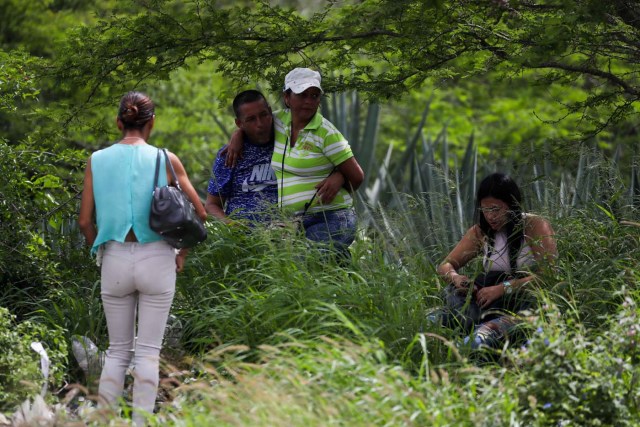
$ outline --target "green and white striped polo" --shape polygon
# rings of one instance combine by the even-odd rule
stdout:
[[[290,139],[291,123],[292,117],[289,109],[274,112],[275,144],[272,160],[272,166],[278,181],[278,196],[279,204],[285,212],[302,213],[306,204],[313,198],[316,191],[315,186],[327,177],[336,166],[351,158],[353,154],[348,142],[332,123],[325,119],[320,113],[316,113],[312,119],[299,134],[296,143],[291,148]],[[343,187],[332,202],[327,205],[321,204],[319,198],[315,197],[308,211],[309,213],[346,208],[353,206],[353,198]]]

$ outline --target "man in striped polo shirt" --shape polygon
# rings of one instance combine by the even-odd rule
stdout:
[[[278,204],[284,211],[301,217],[306,237],[313,241],[329,243],[343,256],[349,257],[348,248],[355,238],[356,222],[352,193],[363,183],[364,174],[353,154],[348,142],[332,123],[323,117],[318,111],[322,94],[320,73],[307,68],[296,68],[287,74],[283,93],[285,104],[288,108],[274,113],[275,143],[272,164],[278,183]],[[336,188],[326,179],[337,171],[344,177],[344,186]]]
[[[347,141],[334,125],[322,116],[318,111],[322,94],[320,73],[307,68],[296,68],[286,75],[283,96],[287,109],[274,112],[275,145],[271,165],[276,175],[278,190],[278,205],[284,213],[300,219],[306,236],[310,240],[331,245],[343,259],[350,259],[348,248],[355,238],[356,222],[352,193],[359,188],[364,179],[364,174]],[[240,157],[243,148],[241,128],[232,137],[227,150],[227,166],[232,167]]]

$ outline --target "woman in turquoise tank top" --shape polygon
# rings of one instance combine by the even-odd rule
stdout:
[[[129,92],[121,98],[116,122],[124,137],[115,144],[92,154],[87,163],[79,220],[79,226],[92,252],[98,254],[98,262],[101,267],[101,295],[107,322],[109,344],[99,385],[99,403],[115,408],[123,391],[126,370],[133,358],[135,367],[133,394],[133,420],[136,425],[144,425],[145,414],[153,413],[159,379],[159,357],[165,326],[174,296],[176,273],[183,269],[187,250],[182,249],[178,252],[149,227],[149,217],[158,149],[147,143],[155,122],[154,105],[149,97],[139,92]],[[169,158],[183,190],[191,200],[203,222],[207,216],[204,207],[191,183],[181,162],[175,154],[169,152]],[[165,185],[171,177],[162,173],[158,185]]]

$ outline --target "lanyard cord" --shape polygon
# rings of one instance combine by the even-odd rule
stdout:
[[[280,196],[280,208],[282,211],[283,207],[284,184],[285,164],[285,159],[287,148],[289,141],[289,136],[288,134],[285,143],[283,154],[281,168],[281,175]]]

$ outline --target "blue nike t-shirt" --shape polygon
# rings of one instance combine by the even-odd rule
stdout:
[[[246,138],[243,145],[243,152],[235,167],[231,168],[225,166],[226,155],[221,155],[219,151],[216,157],[208,187],[208,194],[221,197],[225,200],[225,214],[258,222],[265,222],[270,220],[269,212],[272,212],[277,202],[277,181],[271,165],[274,144],[269,144],[261,146],[250,143]]]

